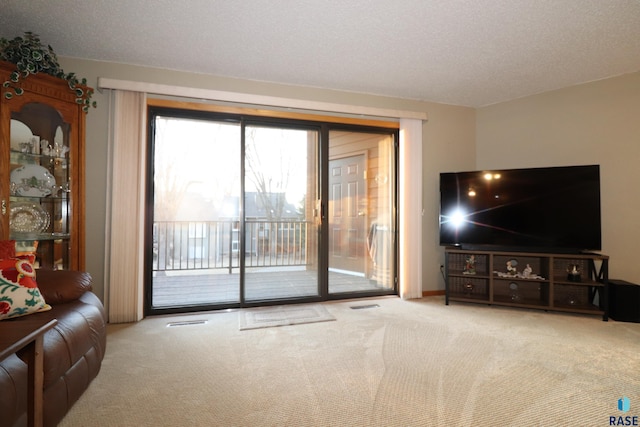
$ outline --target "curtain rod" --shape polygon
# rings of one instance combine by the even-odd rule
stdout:
[[[265,106],[347,114],[362,116],[369,116],[401,119],[399,118],[428,120],[427,113],[423,112],[391,109],[361,106],[279,97],[232,92],[161,84],[98,77],[98,89],[109,89],[124,90],[136,92],[142,92],[150,94],[185,97],[199,99],[240,103]]]

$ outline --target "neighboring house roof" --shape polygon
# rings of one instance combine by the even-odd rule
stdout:
[[[295,218],[299,218],[300,216],[295,206],[287,201],[285,193],[267,193],[261,194],[257,192],[247,192],[245,199],[245,217],[259,219],[268,217],[267,213],[267,209],[280,209],[281,212],[279,216],[275,211],[273,213],[275,217],[290,219]],[[264,206],[267,201],[268,206]]]
[[[176,221],[213,221],[221,219],[239,219],[239,196],[226,196],[221,204],[214,201],[205,199],[198,193],[186,192],[182,200],[181,205],[176,216]],[[274,217],[285,219],[300,219],[300,215],[297,208],[291,203],[287,201],[285,193],[268,193],[262,198],[258,192],[247,192],[245,199],[245,217],[252,219],[268,219],[267,209],[281,209],[281,215],[278,216],[274,211]]]

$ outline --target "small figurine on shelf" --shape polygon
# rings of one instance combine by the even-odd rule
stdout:
[[[567,280],[573,282],[581,282],[580,264],[569,264],[567,268]]]
[[[40,150],[41,154],[49,156],[50,154],[51,156],[51,148],[49,145],[49,144],[48,140],[44,139],[41,139],[40,142]]]
[[[468,295],[470,295],[472,294],[474,289],[474,285],[473,284],[469,282],[464,284],[464,293]]]
[[[512,281],[509,285],[510,291],[510,296],[512,301],[517,302],[521,300],[521,296],[519,293],[519,287],[517,283],[513,282]]]
[[[502,271],[493,271],[497,276],[503,278],[519,278],[528,279],[545,280],[543,276],[533,273],[533,269],[530,264],[526,264],[526,267],[520,272],[517,271],[518,260],[514,259],[511,259],[506,262],[506,272]]]
[[[22,142],[18,145],[20,146],[20,151],[23,153],[31,153],[32,151],[32,146],[30,141],[24,141],[26,142]]]
[[[58,144],[60,143],[56,142],[54,144],[53,150],[53,154],[57,157],[65,157],[67,152],[69,151],[69,147],[62,145],[64,144]]]
[[[40,154],[40,140],[39,136],[33,136],[30,138],[31,152],[32,154],[36,154],[36,155]]]
[[[475,264],[476,260],[475,259],[475,255],[470,255],[470,256],[466,258],[465,263],[463,274],[470,275],[475,275],[476,273]]]

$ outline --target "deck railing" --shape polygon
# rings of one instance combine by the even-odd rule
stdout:
[[[245,267],[298,266],[307,264],[306,242],[308,242],[309,221],[279,221],[245,220],[246,229],[244,245],[241,245],[239,227],[239,221],[192,221],[154,222],[153,231],[153,271],[217,269],[231,269],[239,267],[241,250],[245,252]]]

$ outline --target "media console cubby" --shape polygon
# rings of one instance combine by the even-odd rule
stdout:
[[[451,301],[468,302],[588,314],[601,315],[604,321],[608,320],[607,288],[608,276],[608,256],[597,254],[565,254],[522,252],[480,251],[446,248],[445,256],[446,305]]]

